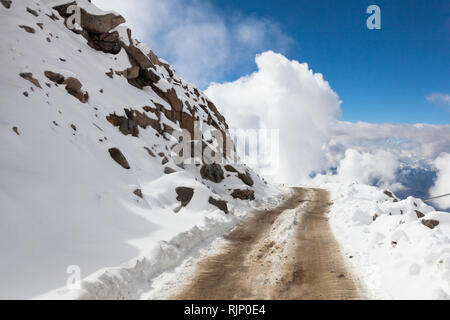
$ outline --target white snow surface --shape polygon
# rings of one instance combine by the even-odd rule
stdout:
[[[371,186],[356,183],[346,184],[329,183],[319,186],[330,191],[333,203],[329,214],[331,227],[342,248],[344,259],[352,265],[372,299],[450,299],[450,213],[437,211],[419,199],[411,197],[396,202],[382,190]],[[431,219],[439,221],[438,225],[432,230],[421,222]],[[416,210],[424,214],[424,218],[419,218]]]
[[[177,167],[169,157],[169,166],[178,172],[166,175],[158,153],[162,152],[168,155],[171,145],[150,127],[140,130],[139,137],[125,136],[105,119],[111,112],[123,116],[125,107],[141,111],[143,106],[154,106],[154,101],[170,108],[149,86],[141,90],[130,85],[124,77],[116,75],[111,79],[104,74],[110,70],[121,71],[131,66],[123,49],[118,55],[106,54],[89,47],[83,37],[67,29],[62,18],[55,22],[45,14],[57,13],[47,5],[53,1],[33,0],[13,0],[10,10],[0,4],[0,42],[0,61],[3,69],[0,78],[0,178],[0,299],[28,298],[87,299],[133,299],[148,287],[154,277],[181,262],[185,256],[203,242],[210,241],[228,230],[253,208],[276,204],[283,194],[276,188],[266,184],[252,171],[256,201],[234,200],[229,190],[249,188],[233,173],[218,184],[203,180],[196,166]],[[56,86],[43,75],[46,70],[77,78],[89,94],[89,101],[83,104],[67,93],[63,86]],[[156,65],[160,88],[175,88],[179,99],[197,107],[199,101],[184,94],[185,90],[193,91],[194,87],[175,75],[181,86],[169,81],[167,69]],[[179,186],[194,188],[194,197],[188,205],[175,214],[174,209],[180,205],[175,190]],[[68,266],[79,266],[82,280],[79,289],[67,289],[66,282],[71,275],[67,273]],[[118,147],[128,160],[131,170],[125,170],[110,158],[108,148]],[[230,213],[226,214],[207,202],[210,196],[227,200]],[[30,72],[40,83],[42,90],[18,75]],[[78,0],[90,12],[101,13],[85,0]],[[34,34],[26,33],[19,25],[26,25],[36,29]],[[202,121],[209,116],[199,107],[197,114]],[[133,190],[142,189],[143,199],[134,195]],[[27,6],[38,13],[38,18],[26,11]],[[234,167],[241,172],[248,170],[243,164]],[[152,158],[143,147],[151,149],[157,156]],[[165,122],[174,128],[180,127],[166,118]],[[125,27],[119,25],[120,34],[125,37]],[[200,100],[207,97],[200,92]],[[16,126],[20,136],[12,130]],[[35,23],[43,23],[43,29]]]

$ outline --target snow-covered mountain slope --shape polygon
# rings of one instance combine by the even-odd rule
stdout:
[[[172,68],[141,43],[133,38],[130,30],[123,26],[124,19],[117,14],[102,12],[87,0],[75,1],[81,10],[81,23],[72,32],[64,21],[72,18],[65,12],[72,1],[28,0],[2,0],[0,6],[0,55],[2,70],[0,81],[0,149],[0,298],[31,298],[64,286],[71,272],[79,267],[84,280],[80,290],[53,291],[53,297],[60,295],[73,298],[132,298],[151,284],[151,278],[161,271],[178,263],[186,253],[206,238],[224,232],[238,221],[238,216],[257,206],[281,197],[280,191],[269,185],[243,164],[226,165],[228,158],[221,164],[177,165],[170,150],[176,142],[169,138],[173,131],[182,128],[194,133],[194,121],[201,122],[203,132],[195,144],[218,151],[223,147],[207,133],[208,128],[218,130],[223,138],[227,138],[227,123],[212,102],[191,84],[178,77]]]
[[[392,192],[365,185],[354,183],[347,185],[330,183],[321,186],[331,191],[333,203],[330,214],[330,223],[337,239],[340,243],[346,260],[352,265],[365,284],[372,298],[395,299],[450,299],[450,213],[437,211],[419,199],[411,197],[400,201]]]

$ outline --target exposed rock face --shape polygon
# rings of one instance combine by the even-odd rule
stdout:
[[[139,68],[138,66],[134,66],[118,73],[122,75],[127,79],[130,80],[138,78],[140,69]]]
[[[86,92],[81,91],[82,86],[81,82],[77,79],[72,77],[68,77],[64,82],[65,83],[67,92],[79,100],[80,102],[85,103],[88,101],[89,97],[88,93]]]
[[[393,193],[387,190],[384,190],[383,193],[394,200],[391,201],[395,202],[398,202],[398,200],[393,194]]]
[[[13,0],[0,0],[1,3],[5,8],[9,9],[11,5],[12,1]]]
[[[181,100],[178,97],[174,88],[172,88],[165,92],[164,92],[158,89],[157,94],[163,99],[170,105],[171,105],[173,109],[177,112],[181,112],[183,109],[183,104]]]
[[[38,80],[34,78],[32,73],[20,73],[20,75],[21,77],[35,85],[37,87],[41,89],[43,89],[42,88]]]
[[[251,177],[250,173],[247,170],[245,174],[241,173],[238,173],[238,178],[242,180],[245,184],[249,186],[253,186],[254,182],[252,178]]]
[[[172,77],[174,76],[173,72],[170,67],[167,63],[163,63],[151,49],[147,55],[150,60],[152,64],[161,66],[161,67],[165,68],[168,73],[170,77]]]
[[[173,169],[169,167],[165,167],[164,169],[164,173],[167,174],[171,174],[176,173],[176,170]]]
[[[130,169],[130,166],[127,160],[120,150],[117,148],[112,148],[108,150],[111,157],[120,165],[127,170]]]
[[[108,32],[123,23],[125,23],[125,19],[121,16],[117,16],[111,13],[104,15],[93,15],[86,12],[85,10],[81,9],[81,24],[82,28],[87,30],[92,33],[97,34],[104,34]]]
[[[420,219],[424,217],[426,216],[421,212],[417,210],[413,210],[416,212],[418,218]]]
[[[85,103],[89,100],[89,96],[88,92],[84,92],[81,90],[82,86],[81,82],[77,79],[73,77],[70,77],[66,79],[63,75],[55,72],[49,71],[48,70],[44,72],[44,73],[47,78],[53,82],[57,84],[65,84],[66,86],[66,91],[73,96],[79,100],[80,102]]]
[[[45,71],[44,73],[47,78],[53,82],[59,84],[63,84],[65,79],[63,75],[58,73],[55,73],[51,71]]]
[[[18,25],[20,26],[18,27],[23,29],[28,33],[34,34],[35,33],[35,29],[31,27],[24,25]]]
[[[83,30],[82,34],[84,38],[88,41],[88,45],[94,49],[105,53],[118,54],[121,49],[119,42],[119,35],[117,31],[110,33],[106,33],[100,34],[90,33],[86,30]]]
[[[36,17],[38,17],[39,16],[37,12],[34,10],[28,7],[27,8],[27,12],[35,16]]]
[[[81,27],[91,33],[96,34],[103,34],[108,32],[121,24],[125,22],[125,20],[122,16],[113,14],[112,13],[103,15],[94,15],[87,12],[82,8],[80,9],[81,17]],[[77,3],[74,1],[63,5],[55,6],[54,8],[62,17],[67,18],[71,16],[71,13],[68,13],[68,7]]]
[[[219,164],[214,163],[212,164],[203,165],[200,171],[200,173],[203,179],[207,179],[213,182],[217,183],[221,182],[224,178],[224,172],[222,168]]]
[[[181,202],[181,206],[184,207],[188,205],[192,198],[194,194],[194,190],[192,188],[186,187],[177,187],[175,191],[176,191],[177,195],[178,195],[176,199]]]
[[[114,114],[107,116],[107,120],[113,125],[120,128],[118,129],[125,135],[131,135],[135,137],[139,136],[139,127],[145,129],[149,126],[153,127],[157,132],[162,134],[164,131],[160,124],[158,120],[153,119],[138,111],[131,109],[124,109],[125,113],[125,116],[118,116]]]
[[[82,84],[81,83],[78,79],[71,77],[70,77],[65,80],[64,84],[66,84],[66,88],[70,93],[70,91],[74,92],[78,91],[82,88]]]
[[[423,225],[427,226],[428,228],[433,229],[437,226],[439,225],[439,221],[438,220],[428,219],[430,220],[425,219],[423,219],[421,220]]]
[[[156,156],[152,150],[146,147],[144,147],[144,148],[151,157],[155,158]]]
[[[255,200],[255,198],[254,191],[249,189],[244,190],[240,189],[235,189],[231,195],[232,197],[236,199],[247,200]]]
[[[229,165],[225,165],[224,167],[226,171],[235,173],[239,173],[238,172],[233,166]]]
[[[141,189],[137,189],[132,193],[141,198],[143,198],[142,190]]]
[[[73,32],[81,34],[92,48],[107,53],[117,54],[123,48],[127,54],[131,66],[125,70],[115,71],[116,74],[125,77],[131,85],[141,89],[148,86],[170,106],[170,110],[154,102],[157,108],[148,108],[158,116],[158,122],[139,113],[135,113],[134,118],[126,117],[121,117],[114,115],[110,115],[108,120],[118,126],[124,134],[138,135],[138,126],[144,127],[151,126],[164,137],[164,133],[172,133],[174,129],[166,123],[162,124],[160,116],[162,112],[171,122],[178,123],[181,128],[187,130],[194,136],[194,122],[199,119],[195,114],[199,107],[207,113],[207,123],[221,132],[223,143],[225,144],[227,135],[225,131],[228,127],[224,118],[213,103],[201,95],[197,88],[184,94],[189,97],[193,95],[199,106],[192,106],[178,97],[176,90],[172,87],[165,91],[155,85],[161,78],[156,72],[156,65],[165,69],[170,78],[165,80],[174,85],[182,86],[185,90],[189,89],[182,82],[174,78],[174,72],[168,64],[160,60],[153,51],[143,52],[138,46],[139,42],[132,39],[131,29],[127,29],[128,42],[120,38],[119,34],[114,28],[126,21],[122,16],[113,14],[93,15],[81,9],[81,30],[72,30]],[[67,13],[67,8],[77,2],[73,2],[54,7],[63,19],[68,19],[71,14]],[[76,97],[82,101],[87,100],[88,96],[84,96],[78,91]],[[109,77],[113,78],[114,70],[106,73]],[[217,151],[225,150],[224,144]]]
[[[103,15],[94,15],[87,12],[83,9],[80,10],[81,16],[81,27],[83,30],[81,33],[84,38],[88,41],[88,45],[94,49],[107,53],[116,54],[120,52],[121,47],[119,43],[119,34],[115,31],[110,33],[109,31],[121,24],[125,22],[125,20],[122,16],[118,16],[112,13]],[[75,4],[75,2],[70,3],[54,7],[54,8],[65,20],[72,15],[67,12],[67,8],[71,5]],[[75,30],[73,31],[78,33],[81,31]]]
[[[221,210],[225,213],[226,213],[230,212],[228,210],[227,202],[223,200],[216,200],[215,198],[211,197],[210,196],[208,202],[213,205],[220,209]]]

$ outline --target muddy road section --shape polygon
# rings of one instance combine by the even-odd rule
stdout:
[[[174,299],[197,299],[201,300],[232,299],[295,299],[362,299],[360,286],[347,269],[337,243],[330,228],[327,216],[330,203],[328,191],[317,189],[293,188],[292,192],[283,203],[273,209],[256,211],[236,227],[227,235],[219,252],[201,260],[196,264],[194,274],[184,283],[178,283],[176,292],[169,298]]]

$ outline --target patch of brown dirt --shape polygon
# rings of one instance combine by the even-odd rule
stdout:
[[[329,226],[327,215],[329,204],[329,195],[327,191],[318,189],[293,188],[293,194],[275,209],[257,211],[231,231],[225,238],[224,248],[217,254],[208,257],[198,262],[195,273],[186,285],[182,285],[172,299],[198,299],[202,300],[237,299],[356,299],[362,298],[358,291],[358,284],[347,270],[338,245]],[[292,218],[293,230],[289,238],[282,241],[272,235],[282,213],[282,219]]]

